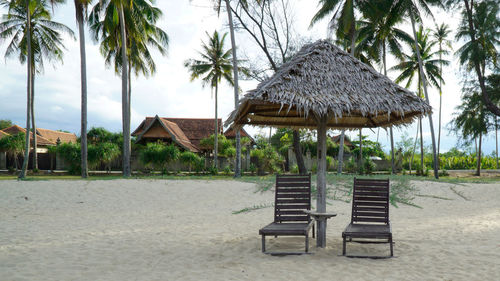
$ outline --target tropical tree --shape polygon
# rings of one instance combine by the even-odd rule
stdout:
[[[0,139],[0,151],[4,151],[13,158],[14,158],[14,163],[16,171],[17,170],[19,165],[18,164],[18,157],[23,154],[23,152],[25,148],[25,143],[24,137],[25,139],[25,134],[23,133],[19,133],[19,134],[4,136],[4,137]]]
[[[417,38],[416,21],[422,22],[421,11],[425,14],[429,15],[434,19],[432,13],[430,9],[430,5],[435,5],[439,7],[443,7],[443,0],[396,0],[394,5],[399,12],[403,14],[408,14],[411,20],[412,29],[413,33],[414,45],[416,52],[419,64],[419,70],[422,74],[424,72],[424,68],[423,63],[420,57],[419,47]],[[434,175],[436,179],[439,178],[438,169],[438,161],[436,148],[436,144],[432,114],[428,115],[431,134],[433,153],[433,165]],[[425,79],[425,75],[420,75],[424,96],[427,103],[429,103],[429,98],[427,88],[427,82]]]
[[[28,82],[27,109],[27,132],[33,131],[33,159],[34,169],[37,169],[36,136],[36,128],[34,110],[34,97],[35,93],[34,89],[35,75],[43,72],[45,60],[54,61],[62,61],[64,45],[62,41],[62,32],[74,37],[73,32],[66,26],[52,20],[49,10],[49,5],[58,1],[31,0],[27,2],[2,0],[0,4],[8,9],[7,14],[3,16],[3,20],[0,24],[0,41],[6,40],[10,40],[5,53],[5,57],[17,56],[22,64],[27,63]],[[21,178],[25,177],[29,158],[30,134],[26,134],[25,149],[25,157],[23,163],[22,170],[19,176]]]
[[[88,7],[93,0],[74,0],[75,14],[78,26],[79,38],[80,55],[81,93],[81,138],[80,142],[81,146],[81,174],[82,178],[88,178],[88,156],[87,133],[87,80],[86,59],[85,38],[85,34],[84,23],[87,18],[87,13]]]
[[[436,25],[434,30],[432,30],[432,36],[437,43],[439,47],[439,57],[441,61],[443,55],[447,55],[449,49],[452,49],[451,42],[448,38],[451,32],[447,24],[442,23],[440,26]],[[441,132],[442,120],[442,84],[443,80],[440,81],[439,90],[440,99],[439,104],[438,139],[437,146],[437,154],[439,159],[440,151]],[[441,77],[443,76],[442,69],[444,65],[440,64],[440,73]],[[440,165],[439,160],[437,164]]]
[[[497,116],[500,116],[500,107],[491,98],[488,93],[486,83],[486,75],[483,70],[482,63],[491,51],[496,51],[496,47],[486,43],[491,40],[496,41],[497,47],[499,43],[500,18],[498,16],[498,1],[492,0],[487,0],[474,3],[474,0],[447,0],[446,3],[448,7],[458,7],[463,10],[462,17],[462,21],[457,35],[470,41],[458,50],[460,57],[466,59],[469,70],[474,69],[477,77],[483,101],[488,110]]]
[[[453,131],[460,136],[461,140],[467,143],[471,142],[473,140],[478,139],[477,160],[476,175],[480,177],[482,141],[483,136],[487,134],[492,125],[488,123],[490,112],[486,110],[479,93],[474,92],[473,94],[465,94],[462,98],[462,104],[456,107],[456,111],[454,119],[450,123]]]
[[[239,80],[238,71],[233,70],[238,69],[237,52],[234,30],[234,25],[233,21],[231,8],[230,4],[230,0],[224,0],[228,17],[228,19],[230,34],[232,54],[234,90],[234,94],[235,110],[238,106],[239,102]],[[235,178],[241,177],[241,136],[239,130],[235,132],[236,151],[235,168]],[[214,6],[219,15],[220,12],[221,4],[222,0],[211,0],[214,1]],[[238,0],[245,5],[246,5],[246,0]]]
[[[409,88],[417,74],[417,89],[419,97],[424,98],[423,91],[423,85],[422,81],[428,81],[433,85],[439,89],[442,79],[440,71],[440,65],[449,65],[448,61],[439,58],[440,51],[434,51],[433,49],[437,42],[430,40],[430,31],[420,27],[418,32],[416,34],[419,52],[417,53],[415,48],[411,49],[411,54],[407,54],[403,53],[398,64],[390,69],[401,72],[394,82],[399,83],[406,81],[405,87]],[[423,161],[424,153],[423,144],[422,123],[420,117],[419,121],[421,153],[421,167],[423,172],[424,159]],[[424,71],[420,72],[420,61],[422,62]],[[420,77],[423,72],[424,77],[425,78]]]
[[[104,0],[95,5],[89,17],[89,25],[95,41],[101,41],[100,50],[105,58],[106,65],[114,64],[115,72],[122,75],[122,115],[124,142],[123,149],[123,175],[127,177],[131,175],[130,164],[131,143],[130,138],[131,94],[131,73],[133,69],[136,76],[142,74],[146,77],[156,72],[156,65],[152,57],[150,48],[156,49],[160,54],[166,55],[169,38],[163,30],[155,25],[162,15],[161,10],[152,6],[154,0],[127,1],[123,0]]]
[[[202,79],[202,85],[205,86],[209,85],[215,93],[215,106],[214,133],[215,137],[214,150],[214,164],[216,169],[218,169],[217,153],[218,147],[218,105],[218,90],[219,84],[223,79],[231,85],[234,86],[234,81],[231,75],[233,66],[231,62],[232,50],[224,50],[224,43],[227,33],[220,37],[218,32],[216,30],[211,37],[207,32],[208,40],[208,44],[202,41],[202,46],[203,52],[199,52],[202,58],[198,60],[194,59],[187,60],[185,63],[185,67],[187,67],[191,75],[191,81],[200,78]]]
[[[0,122],[0,130],[10,127],[13,125],[12,121],[7,119],[1,119]]]
[[[262,54],[267,60],[267,65],[253,66],[247,67],[251,70],[249,75],[259,81],[263,81],[272,72],[276,72],[279,66],[287,60],[294,51],[297,51],[297,46],[294,42],[296,36],[293,31],[292,13],[290,7],[289,0],[278,1],[266,0],[252,0],[254,1],[238,0],[231,8],[232,13],[238,21],[240,27],[247,32],[262,52]],[[294,130],[293,135],[293,145],[300,174],[307,174],[300,144],[300,135],[299,130]]]
[[[358,31],[359,35],[362,39],[359,43],[357,48],[368,50],[368,54],[376,61],[381,62],[383,69],[383,74],[387,76],[387,54],[388,52],[398,58],[402,58],[402,42],[409,44],[412,40],[411,36],[401,29],[397,28],[397,25],[403,22],[403,17],[393,6],[393,1],[385,0],[379,0],[375,1],[369,1],[363,8],[363,19],[359,21],[360,26]],[[389,128],[391,143],[391,161],[392,173],[395,173],[395,159],[393,131],[392,127]]]

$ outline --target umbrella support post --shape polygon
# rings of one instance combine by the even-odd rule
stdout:
[[[318,166],[317,173],[317,211],[321,213],[326,213],[326,134],[327,116],[322,116],[318,118],[317,139],[318,139],[317,152]],[[324,248],[326,245],[326,222],[326,220],[318,221],[317,247]]]

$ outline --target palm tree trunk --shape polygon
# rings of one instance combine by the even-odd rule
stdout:
[[[498,150],[498,117],[495,116],[495,135],[496,151],[496,167],[497,171],[499,169],[499,165]]]
[[[480,176],[481,162],[481,157],[482,151],[481,153],[482,139],[482,135],[480,132],[479,137],[479,145],[477,153],[477,167],[476,176]]]
[[[119,17],[121,33],[121,37],[122,67],[122,111],[123,133],[123,176],[128,177],[131,175],[130,164],[130,118],[128,115],[128,86],[128,60],[126,52],[126,37],[125,24],[123,4],[120,4],[119,9]]]
[[[393,129],[391,125],[390,129],[390,133],[391,151],[391,174],[395,174],[396,173],[395,164],[395,157],[394,146]],[[384,38],[383,43],[383,59],[384,75],[387,76],[387,71],[386,52],[386,43]],[[378,141],[378,131],[377,133],[377,143]]]
[[[82,8],[78,2],[80,0],[75,0],[75,4],[76,18],[78,25],[78,32],[80,43],[80,62],[81,96],[81,126],[80,130],[81,160],[82,178],[87,178],[89,175],[89,171],[87,161],[87,154],[88,156],[87,147],[87,60],[85,48],[85,30],[83,26],[83,13]]]
[[[421,118],[419,118],[417,126],[416,135],[413,148],[412,153],[411,159],[409,165],[410,174],[411,176],[412,165],[414,158],[416,147],[418,139],[419,131],[419,125],[421,122]]]
[[[26,25],[27,33],[27,66],[27,109],[26,126],[25,147],[23,163],[19,177],[21,179],[25,178],[29,160],[30,142],[30,119],[31,97],[31,71],[32,59],[31,55],[32,51],[31,46],[31,15],[29,5],[30,1],[26,0],[25,2],[27,14],[27,27]]]
[[[359,129],[359,165],[359,171],[361,175],[363,171],[363,163],[362,146],[362,129]]]
[[[79,0],[75,0],[75,8],[79,34],[81,69],[81,131],[80,136],[81,148],[81,178],[88,178],[88,162],[87,157],[88,153],[87,140],[87,83],[86,60],[85,37],[85,33],[83,21],[83,11]]]
[[[339,150],[338,157],[338,165],[337,174],[342,174],[343,163],[344,153],[345,132],[345,131],[346,130],[342,130],[340,138]]]
[[[226,8],[228,16],[232,51],[234,86],[234,92],[235,110],[238,106],[239,102],[239,78],[236,47],[234,31],[234,27],[232,18],[232,14],[230,5],[229,0],[225,0],[226,4]],[[241,141],[240,130],[235,130],[236,142],[236,151],[235,168],[235,172],[234,177],[236,178],[241,177]]]
[[[342,173],[343,164],[344,146],[345,134],[345,130],[342,130],[340,139],[340,143],[338,157],[338,168],[337,173],[340,174]],[[351,40],[351,46],[350,53],[353,58],[355,55],[355,39],[356,35],[355,24],[355,18],[354,21],[350,30]]]
[[[36,131],[35,114],[34,110],[35,94],[35,69],[33,64],[31,71],[31,109],[30,107],[31,112],[32,128],[33,134],[32,132],[33,138],[33,148],[32,163],[32,167],[33,171],[37,171],[38,170],[38,166],[37,147],[37,136]]]
[[[437,151],[438,163],[437,161],[438,169],[440,168],[440,142],[441,138],[442,114],[442,82],[440,79],[439,84],[440,82],[439,89],[440,98],[439,105],[439,121],[438,136]],[[440,75],[442,79],[442,44],[440,41],[439,46],[440,56],[439,54],[440,61]]]
[[[218,125],[218,84],[216,84],[215,87],[215,119],[214,129],[215,127],[214,136],[214,164],[217,171],[218,171]]]
[[[296,157],[297,164],[299,172],[299,174],[307,174],[307,170],[305,167],[302,150],[300,144],[300,135],[298,130],[293,130],[293,144],[294,150]]]
[[[413,33],[414,37],[414,42],[416,50],[418,60],[419,64],[419,70],[421,74],[420,76],[424,91],[426,102],[430,105],[427,89],[426,79],[425,78],[423,69],[423,65],[421,57],[420,50],[418,45],[416,32],[414,15],[412,10],[409,11],[411,20]],[[437,180],[439,178],[437,161],[436,144],[433,123],[432,118],[432,114],[428,115],[431,134],[432,142],[433,156],[433,160],[434,176]]]
[[[421,162],[421,175],[424,175],[424,149],[423,136],[423,132],[422,119],[420,123],[419,122],[420,129],[420,140],[421,156],[420,154]]]

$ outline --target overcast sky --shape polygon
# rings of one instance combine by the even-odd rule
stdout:
[[[156,53],[155,58],[158,70],[155,76],[148,79],[134,76],[132,83],[132,131],[138,126],[145,116],[200,118],[214,118],[214,103],[209,88],[203,88],[199,81],[190,82],[189,74],[183,64],[185,60],[196,57],[202,40],[206,38],[205,32],[212,33],[215,29],[226,33],[227,27],[226,15],[222,13],[220,19],[211,8],[209,0],[167,0],[157,0],[156,4],[165,14],[158,25],[169,34],[170,40],[168,56],[163,57]],[[80,63],[78,42],[66,37],[65,44],[67,49],[64,56],[64,64],[46,65],[44,73],[36,78],[36,99],[35,99],[37,126],[49,129],[70,131],[79,135],[80,125]],[[112,131],[121,131],[121,81],[114,71],[105,67],[103,58],[99,52],[98,45],[89,38],[87,32],[88,100],[88,127],[103,127]],[[25,126],[26,105],[26,68],[14,58],[0,61],[0,119],[11,119],[16,125]],[[461,88],[460,84],[459,67],[454,57],[450,56],[451,64],[443,70],[446,84],[443,88],[443,117],[442,152],[455,146],[457,138],[448,132],[446,125],[453,117],[454,108],[460,103]],[[316,5],[317,1],[305,0],[291,0],[294,13],[294,27],[299,36],[315,40],[327,37],[327,21],[320,22],[313,29],[308,29],[310,20],[317,9]],[[219,96],[219,118],[225,119],[234,107],[233,89],[223,84]],[[54,20],[64,23],[77,32],[73,2],[67,0],[68,4],[56,8]],[[243,32],[235,34],[239,49],[250,55],[259,55]],[[458,21],[458,14],[447,14],[443,12],[436,12],[436,22],[440,23],[444,21],[454,30]],[[438,118],[439,95],[436,89],[430,89],[430,102],[434,109],[434,125],[437,132]],[[400,134],[406,132],[414,138],[416,130],[416,124],[407,128],[395,130],[395,142],[399,141]],[[495,147],[494,133],[485,140],[484,152],[489,154]],[[387,151],[389,148],[389,140],[385,130],[380,130],[380,140]],[[244,92],[253,89],[258,83],[251,81],[244,81],[241,86]],[[424,137],[427,145],[431,142],[428,121],[424,121]],[[246,129],[253,134],[260,133],[269,134],[269,129],[253,128]],[[369,135],[372,140],[376,139],[377,129],[372,130],[366,129],[363,132]],[[6,42],[0,42],[0,56],[5,53]],[[425,25],[431,29],[434,25],[430,19]],[[402,28],[409,32],[411,27],[407,24]],[[398,73],[388,73],[393,80]],[[395,63],[391,58],[388,62],[389,67]],[[5,14],[6,10],[0,7],[0,13]],[[356,137],[358,132],[351,132],[351,136]],[[460,44],[454,44],[454,49],[458,48]],[[227,46],[231,45],[227,39]]]

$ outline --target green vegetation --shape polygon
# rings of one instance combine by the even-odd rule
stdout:
[[[162,143],[159,142],[155,143],[148,143],[145,148],[141,150],[140,154],[140,158],[143,163],[148,166],[156,170],[160,170],[164,174],[168,173],[167,166],[170,162],[178,159],[180,155],[180,151],[174,144],[166,145]]]

